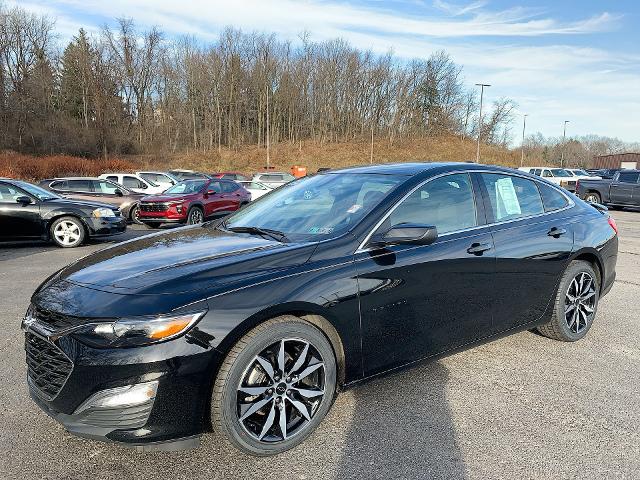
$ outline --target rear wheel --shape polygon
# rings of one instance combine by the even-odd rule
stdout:
[[[298,445],[313,432],[329,410],[336,392],[336,361],[331,345],[323,333],[295,316],[282,316],[268,321],[256,327],[243,337],[232,349],[223,363],[217,376],[212,395],[212,425],[236,448],[253,455],[264,456],[281,453]]]
[[[600,195],[596,192],[590,192],[585,196],[584,200],[590,203],[601,203],[601,199]]]
[[[189,210],[187,218],[187,224],[192,225],[199,224],[203,222],[204,220],[204,214],[201,208],[199,207],[193,207]]]
[[[65,248],[71,248],[79,246],[83,243],[85,236],[85,231],[84,226],[78,218],[70,216],[66,216],[57,219],[53,222],[50,228],[50,234],[53,241],[59,246]]]
[[[573,261],[568,267],[563,276],[559,286],[554,306],[553,316],[549,323],[538,327],[538,331],[543,335],[560,341],[576,341],[584,337],[590,328],[596,315],[599,298],[600,282],[598,275],[591,264],[585,261]]]

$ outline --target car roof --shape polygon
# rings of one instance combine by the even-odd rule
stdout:
[[[489,167],[499,169],[501,167],[496,167],[478,164],[463,162],[408,162],[406,163],[392,163],[350,167],[320,172],[318,174],[329,174],[327,175],[346,173],[371,174],[378,174],[401,175],[411,176],[431,170],[440,169],[451,169],[455,170],[462,169],[467,169],[473,166],[480,166],[484,168]]]
[[[97,177],[54,177],[56,178],[52,178],[41,180],[44,181],[48,181],[67,180],[104,180],[104,179]]]

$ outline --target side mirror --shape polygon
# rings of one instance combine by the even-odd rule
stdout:
[[[30,197],[26,196],[21,196],[16,198],[16,202],[24,206],[25,206],[34,202],[33,201]]]
[[[403,244],[428,245],[434,242],[438,236],[437,229],[435,226],[409,223],[401,223],[393,227],[384,233],[375,235],[371,238],[370,245],[379,247],[391,245]]]
[[[149,188],[148,187],[148,185],[144,183],[141,183],[141,184],[140,188],[145,189]]]
[[[114,193],[118,196],[122,196],[124,195],[122,191],[118,188],[117,187],[114,191]]]

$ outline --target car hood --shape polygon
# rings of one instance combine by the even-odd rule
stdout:
[[[256,235],[240,234],[218,230],[207,224],[201,226],[189,227],[153,234],[116,245],[83,258],[62,270],[49,283],[63,282],[91,288],[97,290],[125,295],[132,294],[146,294],[150,295],[173,294],[206,290],[212,295],[250,282],[263,275],[272,275],[278,271],[306,262],[315,248],[315,243],[282,243]]]
[[[142,198],[141,201],[146,202],[163,202],[180,201],[184,201],[193,197],[190,195],[183,195],[179,194],[173,195],[169,194],[167,195],[148,195]]]

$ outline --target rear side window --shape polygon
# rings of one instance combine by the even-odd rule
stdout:
[[[538,187],[542,197],[545,212],[555,211],[563,208],[568,205],[568,201],[566,197],[556,189],[552,187],[542,183],[538,183]]]
[[[136,177],[130,176],[124,176],[123,179],[123,184],[125,187],[132,188],[144,188],[144,184],[138,179]]]
[[[225,193],[230,193],[235,191],[238,189],[238,185],[234,183],[230,182],[220,182],[222,187],[222,192]]]
[[[541,172],[541,169],[535,169],[530,173],[532,173],[537,176],[540,176]]]
[[[392,212],[382,228],[389,228],[402,223],[416,223],[424,225],[432,225],[436,226],[438,233],[442,234],[477,226],[474,196],[469,175],[465,174],[452,174],[437,178],[424,184],[411,194]]]
[[[72,191],[83,192],[91,192],[90,180],[70,180],[66,183],[68,183],[68,190]]]
[[[499,222],[513,220],[521,218],[544,213],[544,209],[541,196],[534,182],[523,178],[508,175],[494,174],[486,174],[484,173],[480,175],[488,193],[494,220]]]
[[[117,176],[110,175],[112,176],[107,176],[106,179],[111,181],[118,182],[118,180],[119,180]]]
[[[621,172],[619,175],[618,181],[622,183],[634,183],[632,184],[638,183],[638,178],[640,175],[640,173],[636,172]]]

